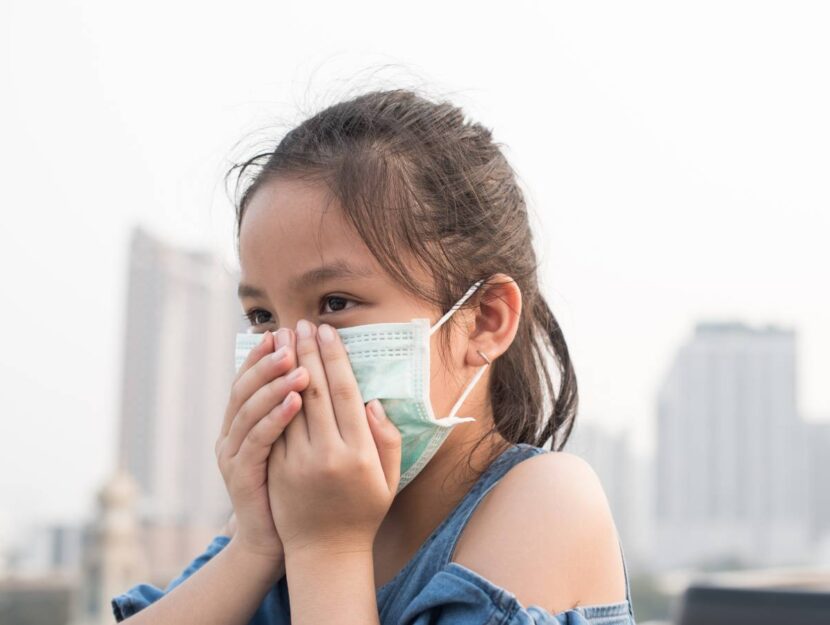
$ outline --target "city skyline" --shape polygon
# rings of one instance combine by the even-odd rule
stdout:
[[[565,449],[587,460],[602,483],[626,558],[635,595],[642,598],[649,614],[678,592],[676,588],[648,600],[650,584],[671,584],[672,574],[687,583],[708,569],[751,568],[754,575],[789,583],[769,566],[789,565],[791,573],[821,580],[819,566],[830,563],[830,501],[823,483],[830,455],[830,428],[804,422],[795,407],[797,332],[772,324],[755,327],[733,321],[695,323],[692,337],[677,347],[656,394],[658,447],[655,458],[634,453],[631,430],[612,431],[599,422],[578,418]],[[230,506],[210,449],[224,399],[220,390],[233,378],[233,336],[245,325],[232,308],[239,276],[222,265],[218,255],[175,247],[138,225],[131,235],[118,435],[118,465],[96,489],[96,506],[78,523],[34,524],[26,536],[0,555],[0,574],[13,611],[67,610],[66,625],[96,625],[111,622],[110,598],[139,582],[163,587],[219,532]],[[45,599],[38,608],[19,580]],[[210,314],[193,318],[193,310],[210,310]]]
[[[652,400],[657,407],[657,454],[637,453],[632,430],[608,428],[602,421],[579,418],[564,449],[586,458],[602,480],[632,571],[662,569],[731,556],[756,565],[799,560],[823,540],[830,546],[830,500],[822,496],[819,476],[830,453],[830,423],[817,425],[803,420],[795,407],[797,331],[773,324],[754,326],[732,320],[696,322],[688,339],[676,349]],[[225,519],[230,507],[212,452],[213,431],[220,425],[224,396],[221,390],[233,377],[233,336],[247,324],[235,311],[235,288],[240,275],[224,266],[219,256],[202,250],[177,248],[140,225],[132,228],[126,297],[123,374],[117,433],[117,468],[126,470],[137,485],[136,516],[155,566],[169,571]],[[76,553],[77,524],[42,520],[29,532],[36,544],[27,553],[20,542],[13,554],[21,568],[44,566],[62,552]],[[190,319],[196,309],[212,310],[211,316]],[[193,541],[177,535],[192,526]],[[95,492],[111,481],[115,466]],[[88,513],[81,522],[84,526],[92,520]]]
[[[541,283],[567,339],[579,382],[581,419],[615,431],[631,431],[637,454],[651,448],[655,416],[652,403],[663,369],[698,321],[730,319],[791,327],[799,333],[797,404],[806,421],[830,418],[826,380],[830,365],[830,299],[826,291],[830,193],[824,181],[828,162],[830,90],[821,76],[830,47],[824,31],[828,7],[802,4],[783,13],[766,5],[701,3],[685,7],[610,3],[599,12],[586,6],[537,6],[505,15],[442,6],[447,22],[435,23],[429,11],[413,16],[411,33],[384,27],[377,9],[346,30],[349,7],[333,6],[312,25],[298,7],[250,6],[262,19],[211,7],[178,5],[160,21],[152,9],[125,20],[100,2],[53,3],[44,22],[41,7],[12,0],[0,75],[10,95],[1,102],[6,203],[13,226],[0,232],[4,415],[0,432],[10,451],[0,459],[0,497],[15,504],[0,509],[0,535],[5,538],[38,520],[80,520],[94,507],[94,492],[115,465],[130,229],[139,223],[175,247],[216,251],[233,268],[233,211],[221,183],[229,158],[249,154],[253,138],[271,138],[285,128],[279,125],[358,88],[416,83],[449,98],[495,132],[525,187],[542,263]],[[203,26],[182,46],[193,9],[199,11]],[[495,33],[523,33],[503,46],[491,46]],[[274,39],[269,24],[297,23]],[[424,46],[422,32],[435,32],[436,45]],[[146,47],[147,33],[155,33],[152,49]],[[392,71],[371,73],[386,62]]]
[[[232,344],[238,325],[235,297],[238,276],[227,272],[214,254],[178,249],[162,242],[141,228],[135,228],[131,239],[125,344],[118,435],[119,461],[140,484],[142,495],[140,514],[144,521],[186,523],[223,523],[232,507],[217,466],[213,446],[220,429],[229,386],[233,379]]]

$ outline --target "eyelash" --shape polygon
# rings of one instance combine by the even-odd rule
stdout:
[[[260,313],[268,313],[264,310],[259,308],[255,308],[248,311],[242,315],[243,320],[247,320],[252,326],[263,325],[255,322],[256,316]],[[320,299],[321,303],[328,299],[333,298],[341,299],[347,302],[352,302],[357,303],[356,301],[350,298],[338,295],[327,295]],[[344,309],[337,311],[332,311],[329,313],[320,313],[323,314],[332,314],[350,309],[345,307]]]

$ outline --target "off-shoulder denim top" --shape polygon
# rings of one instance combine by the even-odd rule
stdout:
[[[513,593],[494,584],[482,576],[451,559],[456,544],[470,516],[487,493],[510,468],[525,459],[541,453],[557,453],[527,444],[514,444],[494,460],[458,504],[425,541],[407,564],[389,581],[377,590],[377,603],[381,625],[636,625],[631,601],[628,572],[623,551],[620,547],[625,574],[626,598],[620,602],[580,606],[553,614],[536,605],[523,606]],[[185,580],[228,544],[230,537],[219,535],[163,590],[148,584],[139,584],[110,600],[117,623],[125,619],[163,596]],[[288,585],[284,575],[267,594],[248,625],[290,625]]]

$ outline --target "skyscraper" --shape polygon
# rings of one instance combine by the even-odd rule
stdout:
[[[740,323],[699,323],[691,340],[681,347],[659,388],[656,463],[656,513],[659,566],[693,565],[728,560],[758,565],[797,562],[804,558],[808,540],[805,431],[796,406],[796,349],[794,331],[771,326],[755,329]]]
[[[138,226],[131,236],[119,440],[121,462],[140,485],[139,514],[144,523],[178,525],[219,525],[228,517],[230,504],[213,452],[234,374],[234,336],[242,321],[235,293],[237,277],[225,268],[218,256],[206,252],[182,250],[160,241]]]

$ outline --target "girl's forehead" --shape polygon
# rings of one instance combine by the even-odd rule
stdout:
[[[239,237],[239,258],[244,281],[263,285],[285,282],[284,288],[298,276],[308,271],[330,263],[346,261],[349,265],[365,269],[376,278],[382,278],[383,271],[357,232],[344,216],[337,201],[321,188],[308,183],[278,180],[264,185],[253,195],[243,215]]]
[[[371,256],[363,241],[345,217],[337,201],[319,185],[298,181],[279,179],[265,184],[255,192],[244,212],[240,229],[239,241],[241,262],[257,263],[263,261],[315,258],[334,256],[364,257]]]

